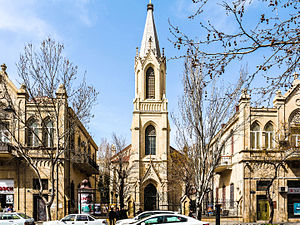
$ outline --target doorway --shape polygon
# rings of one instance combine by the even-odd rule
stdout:
[[[155,210],[158,208],[157,205],[157,191],[156,187],[152,184],[151,183],[147,185],[144,190],[144,211],[148,211]]]
[[[269,203],[265,195],[258,195],[257,198],[257,220],[262,220],[264,221],[269,220]]]
[[[46,208],[45,204],[42,199],[39,195],[33,195],[33,216],[35,221],[45,221],[47,220],[46,213]],[[47,198],[46,195],[45,197]]]

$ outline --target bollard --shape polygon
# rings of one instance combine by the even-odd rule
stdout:
[[[215,222],[216,225],[220,225],[220,209],[221,205],[220,204],[216,204],[215,206],[216,212],[216,224]]]

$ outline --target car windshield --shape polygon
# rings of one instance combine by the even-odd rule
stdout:
[[[69,215],[65,217],[61,220],[64,221],[75,221],[75,215]]]
[[[18,213],[18,215],[24,219],[30,219],[30,217],[25,214],[21,213]]]

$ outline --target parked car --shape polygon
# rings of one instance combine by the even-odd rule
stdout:
[[[209,225],[209,223],[207,222],[200,221],[191,217],[179,214],[158,214],[147,217],[141,220],[134,223],[129,224],[132,225],[146,225],[167,224],[172,223],[172,225]]]
[[[3,225],[34,225],[34,219],[30,217],[23,213],[12,212],[8,212],[6,213],[0,213],[0,224]]]
[[[43,225],[108,225],[106,219],[96,219],[93,217],[87,214],[70,214],[60,220],[44,222]]]
[[[164,211],[157,210],[153,211],[146,211],[139,214],[136,217],[132,218],[119,220],[115,223],[118,225],[123,225],[131,223],[134,223],[145,218],[155,214],[164,214],[166,213],[171,214],[175,214],[175,212],[169,211]]]

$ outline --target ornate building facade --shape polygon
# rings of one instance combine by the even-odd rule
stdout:
[[[292,87],[283,95],[278,90],[271,108],[261,107],[252,107],[249,96],[246,90],[243,91],[235,115],[231,118],[229,123],[224,126],[219,134],[224,136],[231,135],[221,158],[219,166],[215,170],[213,186],[214,203],[221,203],[222,213],[223,216],[229,216],[245,222],[266,221],[270,219],[271,210],[268,197],[267,189],[270,185],[270,195],[271,201],[274,207],[274,222],[300,222],[300,158],[300,101],[299,97],[300,91],[300,82],[296,75]]]
[[[40,173],[43,189],[43,196],[48,197],[54,189],[55,194],[54,201],[51,207],[51,211],[52,219],[59,219],[69,213],[80,211],[79,206],[80,201],[78,191],[83,180],[87,179],[86,182],[90,183],[91,188],[96,188],[96,174],[99,174],[98,167],[95,161],[98,147],[82,123],[78,120],[73,121],[72,129],[70,126],[70,117],[74,118],[74,113],[71,107],[68,107],[66,91],[64,87],[60,86],[56,92],[56,99],[52,100],[61,105],[61,113],[59,114],[59,132],[65,134],[61,136],[61,144],[65,149],[59,152],[62,154],[58,157],[58,162],[55,166],[52,176],[50,170],[51,165],[49,153],[57,154],[57,131],[56,127],[58,121],[51,117],[53,110],[53,106],[45,104],[36,104],[30,99],[25,85],[21,85],[19,89],[10,80],[6,70],[6,66],[2,64],[0,74],[0,90],[1,96],[0,103],[1,107],[0,118],[0,206],[1,210],[12,204],[15,211],[23,212],[30,216],[34,217],[36,221],[41,221],[46,220],[46,212],[45,205],[39,194],[40,185],[38,177],[30,163],[34,164]],[[6,101],[5,95],[6,91],[11,101]],[[50,99],[41,97],[38,101],[47,101]],[[28,157],[29,161],[23,157],[20,151],[24,151],[23,153]],[[50,182],[54,175],[54,183]]]
[[[130,168],[130,172],[126,181],[128,188],[126,196],[126,202],[130,212],[133,206],[137,211],[140,207],[143,210],[163,209],[178,210],[180,203],[181,191],[180,187],[176,187],[176,192],[170,181],[169,172],[170,154],[174,149],[170,147],[170,127],[168,119],[168,102],[166,98],[166,58],[163,51],[160,50],[158,38],[153,16],[154,4],[147,4],[147,17],[140,49],[135,58],[135,94],[132,124],[131,128],[132,136],[132,144],[125,149],[128,163],[126,169]]]

